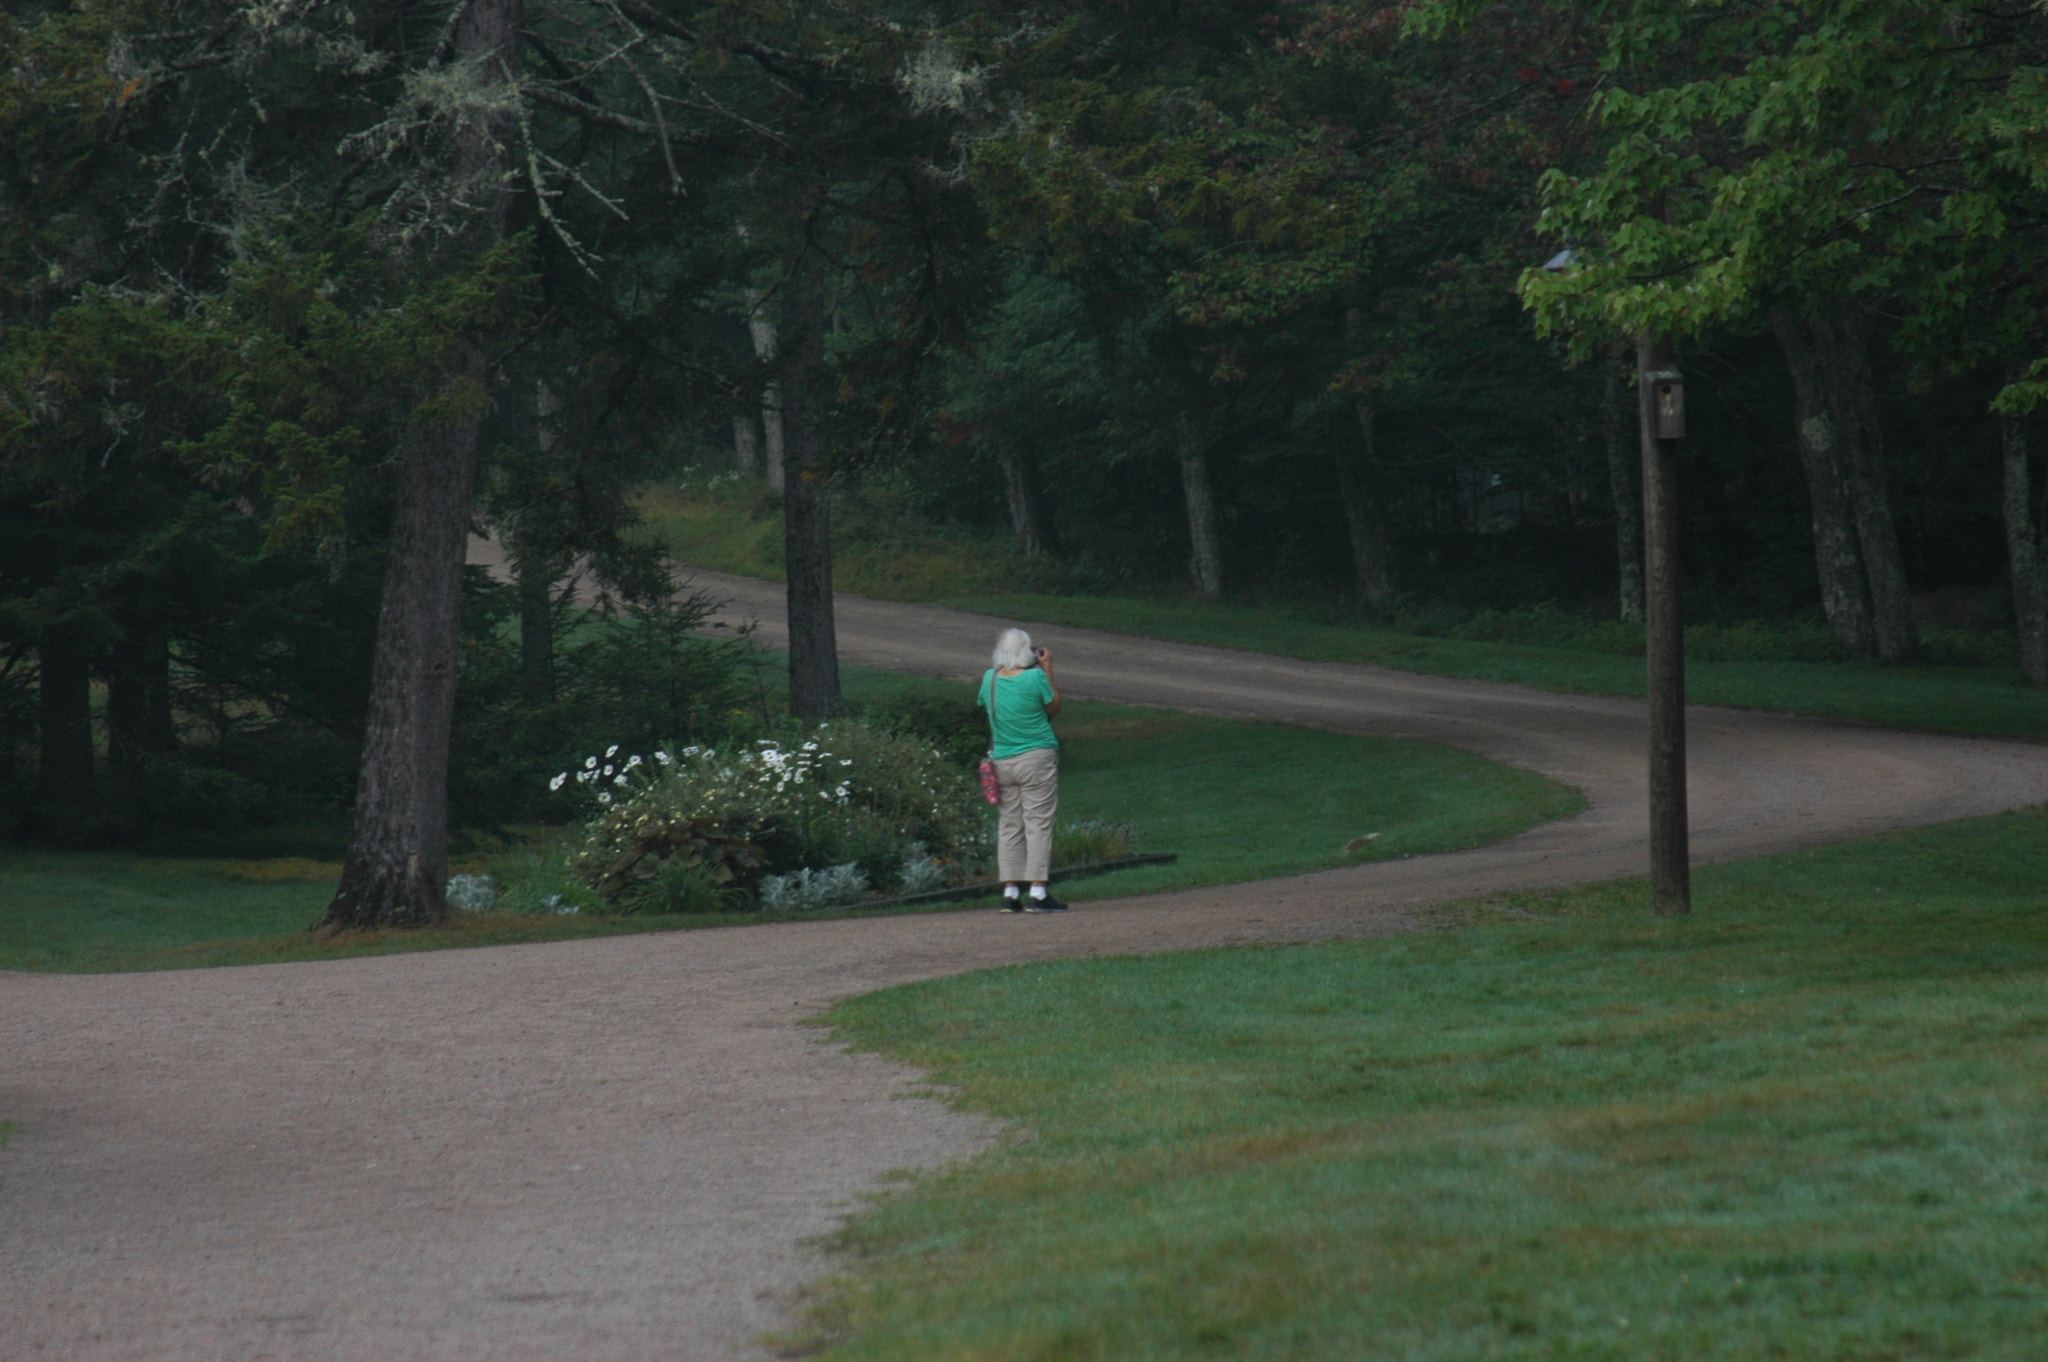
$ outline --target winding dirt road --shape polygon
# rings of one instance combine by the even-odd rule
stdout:
[[[899,1097],[914,1074],[824,1045],[803,1021],[833,999],[908,980],[1032,959],[1404,930],[1413,904],[1507,888],[1580,882],[1643,871],[1643,708],[1638,704],[1039,627],[1071,695],[1448,743],[1573,784],[1589,797],[1587,812],[1487,848],[1206,891],[1089,904],[1060,918],[1008,918],[987,912],[759,927],[314,964],[123,976],[0,975],[0,1116],[21,1128],[0,1159],[0,1359],[339,1360],[758,1359],[794,1288],[824,1264],[798,1241],[824,1231],[889,1169],[930,1166],[974,1149],[989,1132],[934,1102]],[[1701,859],[1729,859],[2048,801],[2048,748],[1702,708],[1691,712],[1694,849]],[[978,674],[993,622],[945,610],[841,597],[840,652],[851,663],[959,678]],[[781,588],[703,572],[696,580],[778,639]]]

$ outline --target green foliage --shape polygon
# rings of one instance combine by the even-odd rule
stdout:
[[[699,849],[695,846],[669,855],[635,901],[649,912],[672,915],[729,912],[745,908],[744,900],[735,890],[731,847]],[[742,869],[748,871],[757,868],[751,856]],[[609,895],[620,902],[626,901],[624,895]]]
[[[990,739],[988,719],[971,695],[923,689],[869,699],[860,708],[860,718],[870,727],[897,734],[919,746],[936,750],[948,764],[957,768],[975,768],[988,750]]]
[[[707,638],[696,632],[711,612],[702,596],[651,599],[611,611],[577,609],[563,599],[553,606],[547,628],[551,661],[546,691],[538,695],[526,667],[515,589],[476,580],[467,599],[451,764],[451,798],[457,821],[474,825],[567,818],[573,808],[544,790],[535,773],[558,769],[612,743],[648,753],[666,741],[721,740],[758,722],[744,711],[744,675],[753,646],[740,640]]]
[[[1574,248],[1576,263],[1564,272],[1527,271],[1521,288],[1540,325],[1586,346],[1617,332],[1688,335],[1746,320],[1777,299],[1887,298],[1905,314],[1904,345],[1958,365],[2009,351],[2035,323],[2035,285],[2013,228],[2039,212],[2038,83],[2025,76],[2048,50],[2038,16],[1933,0],[1888,0],[1875,4],[1814,0],[1759,6],[1669,7],[1617,0],[1583,8],[1602,27],[1604,81],[1591,107],[1606,131],[1605,163],[1585,174],[1554,167],[1544,174],[1544,229]]]
[[[447,363],[458,347],[508,332],[530,303],[529,237],[500,242],[452,269],[392,251],[368,218],[336,231],[313,223],[295,224],[249,242],[224,291],[196,319],[202,343],[191,360],[191,384],[225,406],[217,422],[170,448],[212,485],[251,489],[264,499],[272,547],[300,537],[331,537],[338,531],[352,461],[416,436],[416,427],[477,420],[491,400]]]
[[[842,1236],[853,1271],[819,1303],[811,1345],[830,1358],[1361,1358],[2031,1356],[2048,1303],[2040,1276],[2048,1155],[2023,1133],[2041,1122],[2048,934],[2041,911],[2048,817],[2035,811],[1701,871],[1691,920],[1652,920],[1640,881],[1518,896],[1466,908],[1467,928],[1407,938],[1032,965],[887,990],[840,1005],[832,1019],[854,1044],[924,1068],[956,1100],[1025,1134],[878,1205]]]
[[[694,894],[697,881],[709,882],[720,890],[745,890],[768,869],[764,851],[742,832],[727,828],[722,819],[655,817],[648,801],[636,807],[629,830],[601,829],[594,838],[603,848],[603,858],[585,853],[573,867],[604,901],[622,910],[677,911],[669,906],[682,895]]]

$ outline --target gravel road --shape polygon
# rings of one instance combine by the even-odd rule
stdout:
[[[1023,622],[1057,651],[1062,688],[1075,696],[1447,743],[1572,784],[1588,795],[1588,811],[1487,848],[1217,889],[1087,905],[1059,918],[1008,918],[988,912],[757,927],[310,964],[119,976],[0,975],[0,1116],[21,1128],[0,1159],[0,1359],[136,1359],[140,1362],[757,1359],[795,1288],[825,1265],[801,1240],[827,1230],[891,1169],[929,1167],[974,1151],[991,1133],[974,1119],[903,1094],[914,1073],[824,1044],[805,1020],[834,999],[900,982],[1025,960],[1406,930],[1415,904],[1487,891],[1597,880],[1644,870],[1642,704],[1177,645]],[[1691,710],[1694,848],[1700,860],[1731,859],[2048,801],[2048,748],[1724,710]],[[996,622],[942,609],[841,597],[838,636],[845,661],[962,680],[979,674]],[[702,572],[695,581],[780,638],[780,587]]]

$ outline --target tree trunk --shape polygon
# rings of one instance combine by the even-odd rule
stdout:
[[[1843,438],[1850,503],[1869,584],[1873,623],[1879,657],[1886,662],[1905,662],[1917,655],[1919,642],[1911,607],[1910,591],[1888,496],[1888,482],[1875,389],[1869,365],[1867,327],[1860,314],[1845,305],[1815,327],[1827,342],[1818,349]]]
[[[448,751],[453,712],[464,564],[481,432],[480,417],[425,428],[408,441],[398,474],[352,839],[323,927],[331,931],[426,925],[446,920]],[[470,0],[455,27],[457,56],[485,58],[485,80],[508,86],[518,78],[521,0]],[[458,172],[464,181],[500,184],[492,209],[466,240],[503,240],[511,206],[503,162],[516,131],[501,113],[491,127],[471,127],[459,135]],[[466,339],[438,378],[445,389],[481,400],[488,374],[481,344]]]
[[[783,296],[782,361],[780,388],[789,462],[783,492],[791,707],[798,715],[814,721],[846,713],[838,672],[832,577],[829,486],[826,479],[823,417],[828,395],[821,391],[825,325],[824,258],[808,240],[796,247]]]
[[[1179,423],[1178,458],[1181,472],[1191,545],[1190,569],[1192,583],[1200,596],[1206,599],[1219,599],[1222,592],[1222,569],[1216,508],[1207,459],[1190,420],[1183,416]]]
[[[114,647],[107,702],[109,767],[123,772],[140,766],[150,755],[166,752],[174,742],[169,693],[170,659],[168,642],[162,622],[136,602],[123,611],[123,635]]]
[[[2028,445],[2023,416],[2008,413],[2000,418],[2003,471],[2003,511],[2010,566],[2011,590],[2019,640],[2021,670],[2029,686],[2048,687],[2048,575],[2044,575],[2038,531],[2033,512]]]
[[[1628,426],[1622,404],[1623,378],[1631,366],[1619,350],[1604,357],[1603,412],[1606,428],[1606,452],[1616,528],[1620,618],[1625,622],[1640,622],[1644,619],[1643,547],[1642,510],[1627,444]]]
[[[761,476],[761,443],[756,414],[750,411],[734,413],[732,422],[737,470],[745,477],[751,478]]]
[[[1877,647],[1868,589],[1856,532],[1851,521],[1838,422],[1830,406],[1813,336],[1805,321],[1787,305],[1771,308],[1770,317],[1794,382],[1797,443],[1809,491],[1816,564],[1825,615],[1839,642],[1852,657],[1874,656]]]
[[[36,803],[27,822],[32,835],[59,841],[72,841],[80,834],[94,797],[94,750],[91,721],[89,656],[84,637],[75,629],[58,626],[45,629],[38,654],[39,678],[40,766]]]
[[[777,494],[785,492],[788,457],[788,422],[781,380],[770,380],[764,387],[760,417],[763,435],[762,450],[765,477]],[[780,352],[776,323],[765,313],[763,295],[760,290],[748,289],[746,295],[750,311],[748,325],[757,360],[764,364],[774,364]],[[784,313],[787,318],[790,303],[785,296]]]
[[[1375,408],[1362,401],[1354,403],[1355,433],[1339,439],[1334,455],[1340,499],[1347,521],[1355,575],[1364,609],[1381,616],[1391,609],[1395,594],[1390,569],[1384,513],[1376,492]]]
[[[555,692],[553,641],[553,603],[551,590],[564,565],[554,543],[516,542],[525,538],[515,535],[509,544],[520,606],[521,691],[529,704],[542,705],[553,702]],[[534,443],[543,454],[552,451],[557,439],[556,417],[560,409],[560,402],[546,380],[536,381]]]
[[[1002,458],[1001,463],[1010,515],[1019,550],[1027,556],[1038,556],[1057,552],[1046,510],[1036,455],[1026,449]]]

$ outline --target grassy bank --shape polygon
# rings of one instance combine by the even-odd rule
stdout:
[[[1055,725],[1061,741],[1060,820],[1122,821],[1134,826],[1140,851],[1177,852],[1177,862],[1064,884],[1060,895],[1075,901],[1221,884],[1481,845],[1583,808],[1579,794],[1542,778],[1449,748],[1411,741],[1362,738],[1286,726],[1208,718],[1125,706],[1068,701]],[[971,704],[970,686],[849,668],[845,688],[854,705],[885,705],[895,696],[950,697]],[[1372,836],[1357,852],[1345,852],[1345,844]]]
[[[997,591],[1021,587],[1039,592],[1071,589],[1077,583],[1058,562],[1016,554],[1004,540],[923,521],[886,482],[875,494],[835,500],[833,530],[834,578],[837,589],[887,599],[937,601],[961,591]],[[650,531],[695,566],[783,581],[784,549],[780,499],[762,482],[729,476],[649,489],[639,498],[639,509]]]
[[[507,913],[463,915],[445,929],[358,934],[336,941],[318,941],[309,934],[333,895],[339,864],[290,859],[256,861],[144,857],[115,852],[36,852],[11,849],[0,854],[0,969],[83,972],[189,968],[338,958],[419,950],[556,940],[659,928],[663,920]]]
[[[1640,697],[1645,691],[1642,656],[1581,647],[1447,638],[1359,624],[1335,625],[1287,616],[1274,610],[1197,602],[1011,594],[956,596],[947,603],[989,615],[1318,660],[1373,665],[1433,675],[1510,682],[1565,693]],[[1929,731],[2048,739],[2048,695],[2025,686],[2016,668],[1901,667],[1749,657],[1718,660],[1693,656],[1687,664],[1689,702],[1812,715]],[[1721,630],[1688,631],[1709,638]],[[1689,643],[1694,654],[1712,649]]]
[[[1503,681],[1568,693],[1640,697],[1644,686],[1639,627],[1538,611],[1418,618],[1390,628],[1283,601],[1246,604],[1079,593],[1061,565],[1022,558],[965,530],[922,523],[883,497],[874,503],[851,498],[835,526],[835,580],[841,590],[889,599],[935,601],[1004,618],[1462,678]],[[1696,627],[1688,631],[1688,689],[1693,702],[1815,715],[1933,731],[2048,739],[2048,696],[2025,687],[2003,641],[1951,631],[1930,633],[1930,657],[1950,665],[1888,667],[1834,660],[1834,643],[1818,622]],[[781,579],[781,533],[775,498],[758,484],[729,483],[651,490],[643,504],[651,526],[682,560],[707,568]]]
[[[1013,1143],[882,1203],[844,1235],[853,1275],[817,1304],[814,1343],[836,1358],[1112,1359],[2028,1358],[2048,1330],[2048,940],[2048,815],[2034,811],[1699,872],[1696,916],[1673,924],[1649,918],[1640,882],[1467,906],[1469,930],[1405,939],[1025,966],[891,990],[842,1005],[831,1018],[856,1044],[929,1069],[966,1106],[1013,1123]]]
[[[1541,778],[1445,748],[1103,705],[1073,704],[1063,714],[1062,819],[1107,819],[1133,824],[1142,850],[1179,852],[1176,864],[1132,870],[1062,886],[1063,896],[1080,899],[1249,880],[1363,860],[1447,850],[1494,840],[1580,808],[1577,793]],[[302,859],[248,861],[150,858],[117,853],[48,853],[0,849],[0,968],[80,971],[195,967],[533,941],[855,913],[766,914],[616,917],[509,912],[467,915],[450,928],[317,942],[306,933],[331,896],[338,864]],[[496,876],[511,906],[537,903],[559,869],[560,853],[540,845],[466,857],[457,869]],[[849,670],[846,689],[857,704],[923,698],[969,703],[970,687]],[[1357,854],[1342,850],[1347,841],[1379,833]]]

